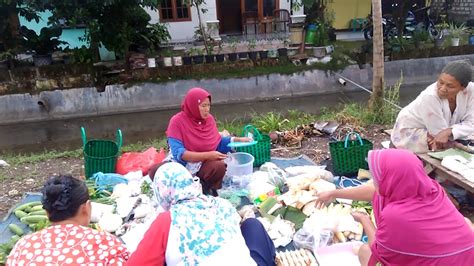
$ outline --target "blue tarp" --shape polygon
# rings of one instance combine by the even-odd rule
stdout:
[[[29,227],[26,225],[20,222],[20,221],[13,213],[13,212],[17,206],[22,205],[22,204],[34,201],[40,201],[41,199],[41,194],[39,193],[26,193],[24,197],[17,205],[10,209],[3,221],[0,224],[0,243],[4,243],[9,241],[13,233],[9,230],[8,225],[12,223],[19,225],[24,231],[26,233],[31,231]]]

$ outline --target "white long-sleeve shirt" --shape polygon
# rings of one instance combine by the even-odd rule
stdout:
[[[400,111],[396,121],[392,135],[392,141],[397,147],[397,143],[409,143],[409,141],[404,141],[403,138],[413,138],[413,135],[408,133],[411,129],[415,130],[426,130],[430,135],[435,136],[441,131],[447,128],[452,128],[453,139],[474,139],[474,83],[470,82],[466,88],[457,94],[456,99],[456,109],[451,113],[448,100],[442,99],[438,96],[436,82],[430,85],[412,102]],[[419,136],[413,139],[417,140],[426,142],[426,137]],[[401,147],[404,148],[411,148],[409,147]]]

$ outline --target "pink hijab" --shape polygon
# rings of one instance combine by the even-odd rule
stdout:
[[[201,88],[192,88],[187,93],[181,106],[181,112],[173,116],[170,121],[167,131],[166,130],[167,137],[175,138],[183,142],[185,148],[190,151],[197,152],[203,152],[216,150],[221,140],[221,137],[218,131],[215,120],[211,114],[205,119],[202,118],[199,109],[199,105],[207,98],[211,99],[211,95],[205,90]]]
[[[410,151],[398,149],[372,150],[368,156],[370,169],[378,192],[374,196],[373,204],[377,227],[375,242],[371,246],[372,254],[370,266],[376,261],[380,261],[385,265],[395,265],[436,264],[438,259],[444,263],[459,262],[455,265],[470,265],[469,260],[474,259],[474,233],[448,198],[440,185],[425,174],[421,161]]]

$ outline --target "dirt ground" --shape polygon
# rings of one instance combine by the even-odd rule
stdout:
[[[42,185],[47,178],[54,175],[63,174],[71,174],[75,176],[83,175],[84,171],[82,158],[60,158],[42,162],[22,165],[14,167],[10,167],[0,168],[0,176],[4,177],[0,180],[0,218],[5,216],[10,208],[14,206],[23,196],[27,192],[40,192]],[[290,147],[282,146],[277,144],[272,150],[272,156],[283,157],[293,157],[304,154],[310,158],[316,163],[323,163],[330,158],[329,149],[329,136],[323,136],[321,137],[313,137],[304,139],[301,144],[301,147]],[[383,131],[383,127],[379,126],[373,126],[359,130],[362,137],[372,141],[375,149],[380,148],[383,141],[389,140],[389,137]],[[467,206],[461,206],[461,212],[472,219],[474,216],[474,209]]]

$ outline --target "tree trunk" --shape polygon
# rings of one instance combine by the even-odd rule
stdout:
[[[384,49],[383,44],[382,21],[382,13],[381,0],[372,0],[373,16],[373,79],[372,88],[373,92],[370,98],[369,103],[369,107],[372,112],[377,112],[382,107],[383,101],[384,72]]]
[[[194,4],[197,10],[198,18],[199,28],[201,32],[203,39],[206,52],[207,55],[211,54],[210,53],[208,41],[208,37],[206,31],[206,30],[202,23],[201,16],[200,6],[198,2],[195,1]]]

